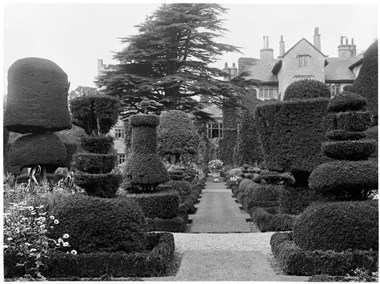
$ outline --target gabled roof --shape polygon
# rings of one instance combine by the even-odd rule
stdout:
[[[291,50],[297,46],[300,42],[305,41],[313,48],[321,54],[322,56],[327,57],[326,55],[325,55],[318,49],[306,39],[304,38],[303,38],[300,40],[294,45],[285,53],[281,56],[278,58],[284,58]]]
[[[362,64],[364,56],[363,58],[363,55],[359,55],[361,56],[357,56],[356,58],[361,57],[361,58],[348,67],[351,71],[352,70],[357,66],[361,64]]]
[[[337,81],[351,81],[355,80],[354,74],[352,72],[350,68],[353,64],[360,60],[360,57],[340,58],[332,57],[326,59],[328,63],[328,64],[325,68],[325,78],[326,82]]]
[[[274,59],[272,60],[267,60],[263,61],[263,60],[256,61],[254,65],[248,66],[250,67],[245,70],[250,73],[247,77],[247,79],[254,79],[258,80],[262,83],[269,83],[278,82],[277,78],[272,72],[273,67],[274,67],[279,60],[280,59]]]

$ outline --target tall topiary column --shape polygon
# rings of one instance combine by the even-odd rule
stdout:
[[[234,149],[237,143],[237,130],[238,118],[237,109],[235,105],[237,99],[232,97],[223,103],[223,138],[219,140],[219,155],[221,160],[222,160],[224,165],[233,165],[234,162],[233,157],[234,153],[233,149]]]
[[[105,136],[109,131],[111,127],[115,125],[117,121],[120,105],[118,99],[105,95],[97,94],[74,98],[70,102],[70,106],[73,118],[73,124],[82,127],[89,136],[81,137],[81,145],[85,152],[75,154],[73,157],[73,166],[76,171],[74,175],[74,180],[76,184],[84,189],[88,195],[108,198],[114,197],[122,178],[120,174],[112,173],[116,163],[116,154],[112,153],[112,145],[113,139],[109,136]]]
[[[12,64],[8,71],[8,92],[7,105],[4,120],[4,127],[10,131],[25,134],[16,140],[14,144],[9,150],[8,157],[9,166],[16,166],[20,168],[39,166],[41,167],[41,179],[46,181],[46,172],[49,170],[54,171],[58,166],[63,166],[66,158],[66,149],[63,143],[53,132],[71,128],[70,115],[68,109],[67,98],[69,85],[66,74],[60,67],[50,60],[39,58],[25,58],[19,60]]]

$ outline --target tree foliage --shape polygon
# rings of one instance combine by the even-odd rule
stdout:
[[[227,31],[222,26],[223,21],[219,16],[227,10],[218,4],[204,3],[173,3],[162,5],[138,27],[139,34],[121,39],[122,43],[129,45],[113,57],[121,63],[114,66],[114,70],[109,71],[98,77],[97,83],[108,95],[120,97],[122,106],[124,110],[123,117],[127,117],[132,114],[143,112],[140,105],[141,100],[149,100],[154,102],[149,107],[148,111],[158,114],[163,110],[175,109],[193,113],[199,119],[210,120],[210,115],[202,110],[202,103],[197,100],[195,96],[207,96],[210,101],[220,105],[225,97],[233,96],[240,88],[233,84],[222,80],[226,75],[222,70],[208,66],[216,61],[218,56],[226,52],[239,52],[238,48],[232,45],[218,43],[213,40],[221,36]]]

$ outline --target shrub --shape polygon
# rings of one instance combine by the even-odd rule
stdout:
[[[31,167],[35,165],[54,165],[57,167],[62,166],[66,158],[66,148],[62,142],[55,134],[51,133],[44,133],[46,134],[30,135],[25,135],[18,138],[10,148],[8,154],[8,161],[11,166],[19,166],[21,169],[25,167]]]
[[[123,174],[127,181],[142,192],[153,192],[159,184],[167,182],[169,180],[169,176],[164,164],[157,153],[157,136],[156,127],[159,122],[159,118],[154,115],[134,115],[130,117],[130,123],[132,126],[132,151],[125,163],[125,166]]]
[[[125,199],[109,199],[85,196],[77,194],[68,197],[56,208],[54,216],[59,220],[59,224],[50,233],[51,237],[57,239],[64,234],[69,234],[69,245],[79,253],[110,252],[115,252],[119,251],[126,252],[131,252],[142,251],[146,249],[146,233],[144,233],[145,219],[144,215],[141,209],[135,202]]]
[[[308,100],[267,103],[262,105],[257,106],[256,119],[258,130],[260,140],[262,144],[265,163],[268,169],[281,172],[286,171],[292,172],[297,171],[311,172],[316,165],[320,164],[325,160],[320,153],[320,143],[326,140],[324,131],[322,125],[322,117],[326,114],[327,98],[317,98]]]
[[[297,188],[290,186],[285,185],[283,190],[279,193],[279,205],[280,203],[279,209],[282,214],[291,214],[296,215],[302,213],[312,202],[318,200],[316,192],[307,187],[297,187]]]
[[[78,145],[74,143],[64,143],[64,145],[66,149],[66,158],[64,162],[63,161],[63,166],[69,168],[71,167],[71,164],[73,160],[73,156],[76,152],[78,148]]]
[[[348,131],[358,132],[366,130],[369,126],[371,122],[371,114],[368,112],[361,112],[357,111],[359,112],[343,112],[337,113],[337,117],[336,119],[337,125],[337,129],[340,129]]]
[[[179,196],[177,192],[169,191],[171,192],[165,192],[145,194],[131,194],[126,196],[125,198],[131,199],[135,201],[141,208],[146,218],[155,218],[155,217],[159,218],[168,219],[176,217],[178,214],[178,208],[180,203]]]
[[[358,140],[362,139],[366,137],[366,133],[364,132],[351,132],[343,130],[337,130],[339,129],[335,130],[327,131],[326,136],[328,139],[341,141],[344,140]]]
[[[70,108],[72,115],[72,123],[84,129],[87,134],[90,135],[94,133],[97,135],[103,135],[107,134],[112,127],[116,124],[118,117],[120,108],[120,104],[118,99],[107,95],[97,93],[89,95],[77,97],[70,101]]]
[[[39,58],[23,58],[13,63],[8,71],[8,87],[7,104],[4,119],[4,125],[9,131],[21,133],[36,133],[53,132],[71,128],[70,115],[67,102],[67,94],[69,86],[66,73],[60,67],[50,60]]]
[[[321,150],[324,155],[333,159],[342,160],[350,160],[354,161],[359,160],[366,160],[370,155],[376,151],[376,140],[360,140],[358,141],[340,141],[328,142],[322,143]]]
[[[116,161],[116,155],[110,154],[105,154],[83,153],[77,153],[74,157],[73,166],[76,170],[93,174],[100,174],[107,173],[111,172],[115,165]]]
[[[274,231],[287,231],[292,230],[294,221],[296,216],[285,214],[274,214],[268,213],[266,209],[260,207],[256,207],[250,211],[250,215],[253,222],[257,225],[261,232]]]
[[[251,196],[252,200],[257,202],[258,201],[278,201],[279,195],[280,193],[283,189],[283,185],[263,184],[256,184],[256,185],[252,191]]]
[[[356,111],[361,110],[366,106],[367,102],[365,98],[355,93],[347,92],[343,92],[343,93],[339,95],[334,97],[329,103],[327,107],[327,111],[332,112],[337,112]]]
[[[377,264],[378,252],[374,251],[362,251],[358,250],[341,252],[316,250],[314,251],[304,251],[296,245],[292,239],[292,233],[276,233],[271,236],[270,244],[275,258],[284,272],[291,275],[314,275],[318,274],[339,275],[345,276],[350,273],[351,273],[357,268],[363,268],[372,271],[377,271]]]
[[[376,40],[366,51],[364,55],[362,66],[358,76],[353,85],[350,91],[357,93],[364,97],[368,101],[367,108],[376,118],[378,114],[378,41]]]
[[[171,110],[161,115],[160,120],[160,124],[157,129],[158,135],[158,150],[161,155],[175,155],[179,156],[186,153],[193,154],[197,152],[199,141],[200,140],[196,130],[189,116],[185,112],[177,110]]]
[[[335,161],[319,165],[311,174],[309,178],[309,187],[325,197],[332,195],[340,200],[366,200],[370,193],[374,190],[378,188],[378,169],[376,161]]]
[[[251,193],[254,188],[257,184],[251,180],[246,178],[245,178],[240,182],[239,187],[239,191],[241,191],[247,193]]]
[[[190,197],[190,196],[192,192],[192,186],[189,182],[182,180],[172,180],[166,183],[175,191],[179,194],[180,200],[182,202],[184,202],[186,198]]]
[[[122,179],[121,175],[112,173],[102,174],[91,174],[78,171],[74,173],[74,180],[77,185],[85,190],[88,195],[93,196],[101,197],[110,198],[114,197],[117,190]]]
[[[324,98],[330,98],[331,96],[330,90],[327,85],[319,81],[315,80],[301,80],[293,82],[289,85],[285,91],[284,100],[291,100],[310,99],[323,97]]]
[[[308,251],[319,250],[333,250],[338,252],[350,249],[355,250],[378,250],[378,206],[368,205],[367,202],[321,202],[308,207],[302,215],[295,222],[293,235],[295,243],[301,248]]]
[[[105,154],[109,153],[110,150],[112,146],[113,141],[113,137],[111,136],[83,136],[80,140],[81,145],[84,150],[90,152],[90,153]]]

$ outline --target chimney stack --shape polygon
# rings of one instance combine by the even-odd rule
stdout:
[[[274,59],[273,49],[269,48],[269,37],[267,36],[265,36],[263,37],[264,41],[264,48],[260,50],[260,60],[265,61],[273,61]]]
[[[354,40],[352,37],[351,42],[351,44],[349,44],[349,40],[347,37],[343,36],[341,36],[341,41],[339,46],[338,47],[338,57],[344,59],[344,58],[355,57],[356,55],[356,45],[354,44]],[[344,40],[345,38],[345,42]]]
[[[233,63],[231,69],[230,67],[230,71],[231,79],[232,79],[236,77],[238,72],[237,71],[236,65],[237,64]]]
[[[279,45],[279,57],[282,57],[285,53],[285,42],[283,40],[283,35],[281,35]]]
[[[317,49],[321,51],[321,37],[319,33],[319,28],[317,27],[315,28],[314,37],[314,45]]]

